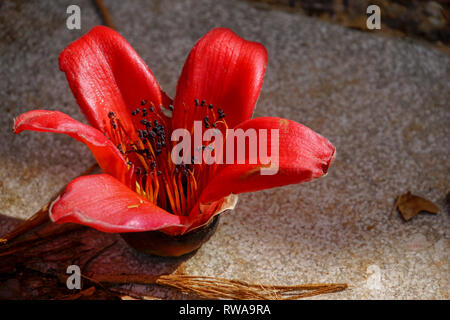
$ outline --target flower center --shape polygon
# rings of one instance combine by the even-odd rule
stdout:
[[[190,163],[174,164],[171,157],[171,150],[175,144],[167,137],[172,131],[170,118],[166,117],[161,110],[162,106],[157,107],[152,103],[142,99],[141,106],[131,112],[133,121],[137,134],[137,138],[132,139],[133,134],[128,133],[118,117],[111,111],[108,115],[110,123],[109,137],[115,144],[127,162],[132,182],[131,187],[140,195],[169,212],[179,215],[188,215],[191,210],[197,202],[201,192],[217,168],[217,164],[194,164],[194,157]],[[184,126],[192,135],[194,128],[194,120],[202,119],[204,128],[217,128],[226,132],[227,126],[225,119],[225,114],[221,108],[215,109],[212,104],[207,104],[205,100],[200,101],[196,98],[193,102],[195,107],[194,111],[184,116]],[[174,107],[169,104],[168,109],[173,112]],[[202,145],[203,150],[208,146]]]

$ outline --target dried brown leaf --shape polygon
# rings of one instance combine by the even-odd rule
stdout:
[[[399,196],[396,203],[396,206],[400,212],[404,220],[408,221],[417,215],[421,212],[425,211],[433,214],[437,214],[438,210],[439,210],[437,206],[431,201],[416,195],[414,195],[409,192]]]

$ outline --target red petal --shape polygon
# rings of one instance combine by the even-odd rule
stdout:
[[[110,111],[115,113],[133,139],[135,138],[130,112],[140,106],[140,101],[145,100],[151,102],[158,108],[161,104],[166,103],[170,100],[161,90],[151,71],[126,40],[120,34],[109,28],[101,26],[96,26],[88,33],[68,46],[61,54],[59,58],[60,69],[65,72],[71,89],[80,107],[91,124],[103,132],[107,132],[109,124],[107,116]]]
[[[54,202],[50,208],[50,216],[53,221],[58,223],[71,222],[89,226],[104,232],[116,233],[123,232],[136,232],[156,230],[174,226],[183,226],[182,217],[171,214],[143,198],[110,175],[100,174],[80,177],[72,181],[67,187],[63,195]]]
[[[17,134],[24,130],[29,130],[45,132],[53,132],[66,134],[87,145],[99,164],[103,171],[116,177],[122,181],[126,181],[125,175],[127,171],[127,165],[121,154],[111,141],[110,141],[98,130],[73,119],[69,116],[58,111],[33,110],[23,114],[16,118],[14,124],[14,130]]]
[[[331,143],[325,138],[306,127],[293,121],[272,117],[252,119],[241,124],[237,127],[245,131],[251,128],[256,129],[259,138],[259,129],[279,129],[279,165],[278,172],[273,175],[261,175],[260,169],[266,167],[260,163],[263,158],[258,158],[258,164],[249,164],[248,149],[247,145],[245,164],[224,164],[206,187],[200,198],[202,203],[207,203],[221,198],[231,193],[235,194],[260,190],[290,184],[305,182],[321,176],[327,172],[329,166],[334,158],[335,149]],[[271,137],[270,130],[268,130],[267,147],[270,155],[270,145]]]
[[[184,117],[191,114],[194,107],[194,99],[205,100],[207,105],[212,104],[216,108],[221,108],[225,113],[228,126],[233,127],[245,120],[250,119],[262,85],[267,61],[267,52],[263,45],[257,43],[244,40],[228,29],[218,28],[212,30],[199,40],[190,53],[178,82],[175,103],[175,109],[173,117],[173,128],[190,127],[191,118],[188,125],[183,124]],[[202,119],[203,115],[197,115],[196,120]]]

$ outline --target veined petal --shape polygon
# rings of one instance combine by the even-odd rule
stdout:
[[[26,130],[61,133],[66,134],[85,144],[90,150],[96,159],[103,172],[107,173],[124,182],[126,181],[127,164],[121,154],[113,143],[98,130],[82,123],[59,111],[32,110],[21,115],[14,120],[14,130],[16,134]]]
[[[261,190],[285,185],[310,181],[326,174],[335,154],[335,148],[327,139],[308,128],[294,121],[273,117],[266,117],[249,120],[234,129],[241,129],[245,132],[249,129],[254,129],[258,138],[258,154],[262,144],[267,144],[268,156],[249,157],[249,142],[246,142],[245,164],[236,164],[236,158],[234,164],[223,164],[202,193],[200,199],[201,203],[208,203],[219,199],[232,193],[236,194]],[[270,154],[273,129],[278,130],[279,140],[279,146],[278,167],[276,164],[274,154]],[[268,170],[271,162],[274,166],[272,175],[262,174],[261,169]],[[262,139],[260,129],[267,129],[267,139]],[[255,164],[249,164],[250,160],[255,160]]]
[[[183,226],[183,217],[171,214],[143,198],[113,177],[105,174],[80,177],[70,182],[61,197],[55,200],[48,211],[53,222],[60,223],[71,222],[88,226],[104,232],[114,233],[127,232],[137,232],[157,230],[177,226]]]
[[[216,108],[221,108],[225,113],[228,126],[233,127],[243,121],[250,119],[262,86],[267,60],[267,53],[265,47],[258,43],[244,40],[228,29],[222,28],[217,28],[212,30],[199,40],[190,53],[185,64],[178,82],[175,101],[175,108],[173,116],[173,128],[190,127],[192,120],[201,120],[204,115],[198,113],[194,119],[193,114],[195,105],[194,100],[205,100],[206,108],[210,103]],[[184,124],[185,116],[190,123]]]
[[[134,139],[136,134],[133,128],[133,122],[130,112],[140,106],[141,100],[146,100],[148,104],[153,103],[157,109],[163,104],[169,103],[170,99],[161,90],[151,71],[127,41],[118,32],[103,26],[97,26],[85,35],[72,43],[62,52],[59,58],[60,69],[65,72],[71,89],[80,107],[90,123],[103,132],[109,133],[110,125],[107,115],[111,111],[115,113],[130,136]]]

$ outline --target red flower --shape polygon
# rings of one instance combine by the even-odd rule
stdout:
[[[98,26],[66,48],[59,57],[60,69],[65,72],[71,89],[81,109],[92,126],[85,125],[60,112],[36,110],[25,113],[15,119],[14,129],[16,133],[27,130],[65,133],[88,145],[104,174],[79,177],[70,183],[63,194],[50,207],[50,218],[57,223],[72,222],[83,224],[105,232],[135,232],[157,230],[173,235],[182,234],[206,223],[231,200],[229,195],[260,190],[284,185],[309,181],[326,173],[336,151],[328,140],[302,125],[292,121],[273,117],[250,119],[262,85],[268,55],[261,44],[244,40],[227,29],[214,29],[205,35],[193,48],[186,62],[177,86],[176,96],[174,102],[161,90],[151,71],[124,38],[109,28]],[[274,175],[260,175],[259,170],[263,166],[259,160],[256,164],[195,164],[174,165],[169,154],[174,144],[170,138],[174,129],[185,128],[192,133],[194,120],[204,121],[205,127],[213,126],[222,132],[227,128],[256,129],[279,129],[279,171]],[[165,116],[172,111],[172,117]]]

